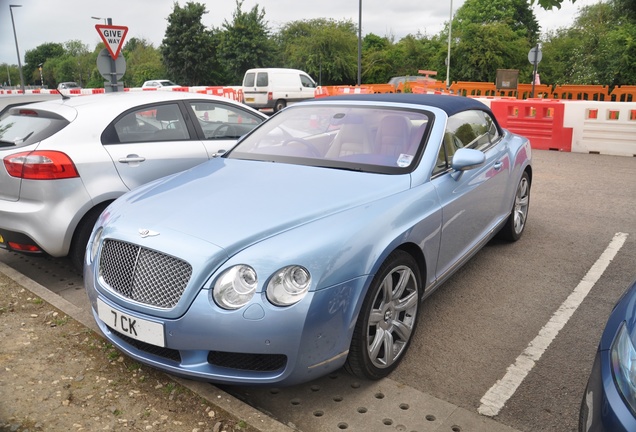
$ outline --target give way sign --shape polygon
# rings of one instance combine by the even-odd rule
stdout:
[[[103,25],[97,24],[95,27],[100,35],[111,57],[116,60],[122,48],[124,40],[128,31],[128,27],[123,26]]]

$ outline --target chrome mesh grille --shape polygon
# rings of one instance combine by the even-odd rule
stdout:
[[[192,267],[186,262],[171,256],[138,246],[130,243],[112,240],[106,240],[103,245],[99,265],[99,271],[100,275],[109,288],[121,295],[137,302],[162,308],[172,308],[177,304],[187,285],[192,273]]]

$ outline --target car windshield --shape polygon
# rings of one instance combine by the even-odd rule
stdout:
[[[166,81],[159,81],[159,84],[162,86],[176,86],[176,84],[168,80],[164,80]]]
[[[376,107],[307,104],[290,107],[271,118],[249,135],[224,157],[228,158],[287,163],[378,173],[402,173],[411,171],[425,144],[428,129],[433,116],[428,112]]]

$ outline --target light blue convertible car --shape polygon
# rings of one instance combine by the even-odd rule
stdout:
[[[394,370],[405,354],[416,330],[420,303],[496,234],[513,242],[521,237],[527,220],[532,174],[530,141],[500,128],[488,107],[475,99],[444,95],[376,94],[315,99],[286,108],[249,133],[232,150],[199,166],[140,187],[119,198],[105,210],[97,222],[87,248],[84,277],[94,316],[105,337],[131,358],[173,374],[216,383],[286,385],[312,380],[344,366],[351,374],[370,379],[380,379]]]

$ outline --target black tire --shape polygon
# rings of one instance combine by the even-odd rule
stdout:
[[[403,358],[411,342],[416,328],[421,296],[421,280],[419,268],[413,257],[404,251],[398,250],[392,252],[382,265],[373,280],[364,301],[355,327],[347,360],[344,367],[346,371],[361,378],[376,380],[386,377],[395,369]]]
[[[86,247],[94,226],[98,218],[103,211],[110,203],[108,202],[99,205],[90,210],[79,223],[74,233],[69,253],[69,257],[73,265],[78,271],[83,272],[84,259]]]
[[[525,229],[528,214],[530,199],[530,193],[531,185],[528,173],[524,172],[517,187],[515,194],[515,198],[511,212],[505,224],[499,232],[498,237],[506,241],[513,242],[520,239]]]
[[[274,108],[274,112],[277,112],[283,109],[287,106],[286,102],[284,99],[280,99],[276,101]]]

